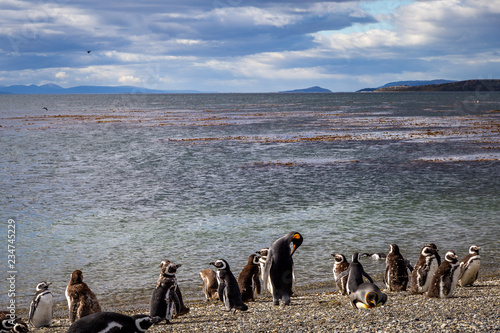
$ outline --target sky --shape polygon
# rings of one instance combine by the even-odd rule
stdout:
[[[0,86],[23,84],[55,84],[65,87],[88,85],[118,86],[125,85],[164,90],[192,90],[216,92],[271,92],[318,86],[335,91],[354,91],[368,87],[377,87],[393,81],[443,79],[456,80],[500,78],[500,0],[373,0],[355,1],[337,0],[327,1],[305,0],[139,0],[0,0]]]

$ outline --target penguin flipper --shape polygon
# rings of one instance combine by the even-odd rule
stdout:
[[[231,306],[228,291],[228,287],[226,286],[223,291],[223,301],[227,310],[229,311],[231,310]]]
[[[257,294],[260,294],[261,292],[261,288],[260,279],[258,274],[254,274],[253,279],[253,281]]]
[[[335,279],[335,282],[339,282],[343,277],[347,276],[349,272],[349,267],[348,269],[339,274]]]
[[[267,258],[264,269],[264,277],[263,281],[264,285],[264,290],[266,290],[272,293],[273,289],[272,282],[270,278],[270,270],[273,264],[272,248],[269,250]]]
[[[362,275],[366,277],[368,279],[370,283],[374,283],[373,279],[363,270],[362,273]]]

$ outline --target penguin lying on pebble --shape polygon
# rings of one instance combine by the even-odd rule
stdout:
[[[237,281],[230,269],[229,265],[225,259],[220,259],[213,262],[208,263],[214,266],[218,269],[217,272],[217,278],[219,286],[218,291],[219,299],[223,302],[225,306],[227,311],[231,311],[233,308],[235,313],[237,310],[244,311],[248,310],[247,305],[243,302]]]
[[[161,319],[158,317],[151,317],[147,315],[135,315],[131,317],[123,314],[111,312],[99,312],[84,317],[73,323],[66,333],[102,333],[109,332],[132,333],[143,333],[155,323]]]
[[[27,325],[18,318],[11,319],[9,318],[7,319],[0,319],[0,333],[25,333],[29,332],[29,329]]]
[[[35,327],[47,327],[51,325],[53,314],[53,297],[51,293],[48,289],[52,282],[47,282],[43,281],[38,284],[36,288],[37,291],[31,303],[29,313],[29,322]]]
[[[359,308],[360,309],[377,307],[385,304],[387,300],[387,295],[381,292],[381,291],[377,285],[373,283],[361,283],[355,291],[348,296],[351,301],[351,305],[355,308]]]
[[[386,257],[385,253],[363,253],[362,252],[361,257],[369,257],[374,260],[382,260],[386,258]]]

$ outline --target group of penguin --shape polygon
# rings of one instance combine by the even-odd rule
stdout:
[[[386,263],[384,282],[388,291],[406,291],[410,282],[410,294],[422,294],[426,297],[444,298],[453,296],[456,285],[465,286],[470,286],[477,280],[480,263],[479,247],[475,245],[470,246],[468,254],[460,261],[454,251],[448,251],[442,263],[436,244],[430,243],[422,247],[417,263],[414,268],[409,261],[404,258],[396,244],[390,244],[390,252],[386,255],[382,253],[365,254],[354,253],[350,265],[343,254],[332,254],[335,260],[333,272],[337,287],[341,294],[348,296],[354,308],[371,308],[385,304],[387,297],[373,281],[371,277],[365,272],[359,261],[359,257],[368,256],[377,260],[385,259]],[[370,281],[363,282],[363,276]]]
[[[463,286],[472,285],[477,278],[480,262],[479,247],[474,245],[470,247],[469,254],[460,261],[454,251],[448,251],[442,263],[436,245],[431,243],[422,247],[417,264],[413,268],[409,261],[403,258],[396,244],[391,244],[389,253],[362,254],[354,253],[350,264],[343,254],[331,254],[334,258],[333,273],[336,284],[340,294],[348,296],[351,304],[354,308],[372,308],[382,305],[387,301],[387,297],[364,270],[359,258],[368,255],[374,259],[385,259],[386,263],[384,282],[389,291],[405,291],[411,280],[410,294],[423,294],[427,297],[451,297],[457,283]],[[207,300],[216,299],[221,301],[227,311],[245,311],[249,308],[244,302],[254,300],[255,293],[260,293],[260,279],[266,289],[272,294],[274,305],[289,305],[291,301],[294,273],[293,254],[303,242],[303,236],[295,230],[273,242],[270,246],[250,255],[248,262],[236,279],[227,261],[222,258],[209,263],[217,270],[205,269],[200,272],[200,276],[203,281],[203,291]],[[160,274],[151,298],[149,315],[136,315],[132,316],[111,312],[102,312],[96,296],[83,281],[83,273],[76,269],[72,274],[65,293],[68,302],[69,318],[72,323],[67,333],[92,333],[113,331],[129,333],[145,332],[151,326],[165,320],[168,324],[172,318],[189,313],[189,308],[183,303],[182,294],[177,283],[176,272],[181,265],[165,260],[160,263]],[[35,327],[49,327],[52,321],[52,295],[49,290],[50,282],[41,282],[36,287],[37,291],[31,303],[29,314],[29,323]],[[13,320],[2,319],[0,333],[7,332],[23,333],[29,331],[27,325],[18,319]],[[369,281],[364,283],[363,276]]]

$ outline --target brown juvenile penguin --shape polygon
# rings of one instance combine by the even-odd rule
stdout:
[[[408,266],[408,261],[404,259],[400,252],[399,247],[395,244],[390,244],[390,251],[386,258],[385,283],[389,291],[406,291],[407,286],[409,281]]]
[[[260,270],[259,265],[259,257],[255,254],[249,255],[248,261],[240,273],[237,279],[238,284],[243,302],[250,301],[254,301],[255,297],[255,292],[260,295],[261,287],[259,275]]]
[[[215,271],[211,269],[205,269],[199,272],[200,277],[203,281],[203,293],[204,293],[206,297],[206,301],[213,300],[217,300],[219,299],[218,292],[218,285],[217,276]]]
[[[332,254],[332,257],[333,256],[335,261],[333,267],[333,273],[337,288],[342,295],[347,295],[347,290],[346,286],[348,277],[348,275],[343,276],[342,278],[338,280],[339,275],[343,272],[347,270],[349,268],[349,264],[344,254]]]
[[[75,270],[72,274],[65,293],[68,304],[70,322],[74,322],[83,317],[93,313],[101,312],[101,308],[96,296],[91,290],[86,283],[83,282],[83,275],[81,270]]]

